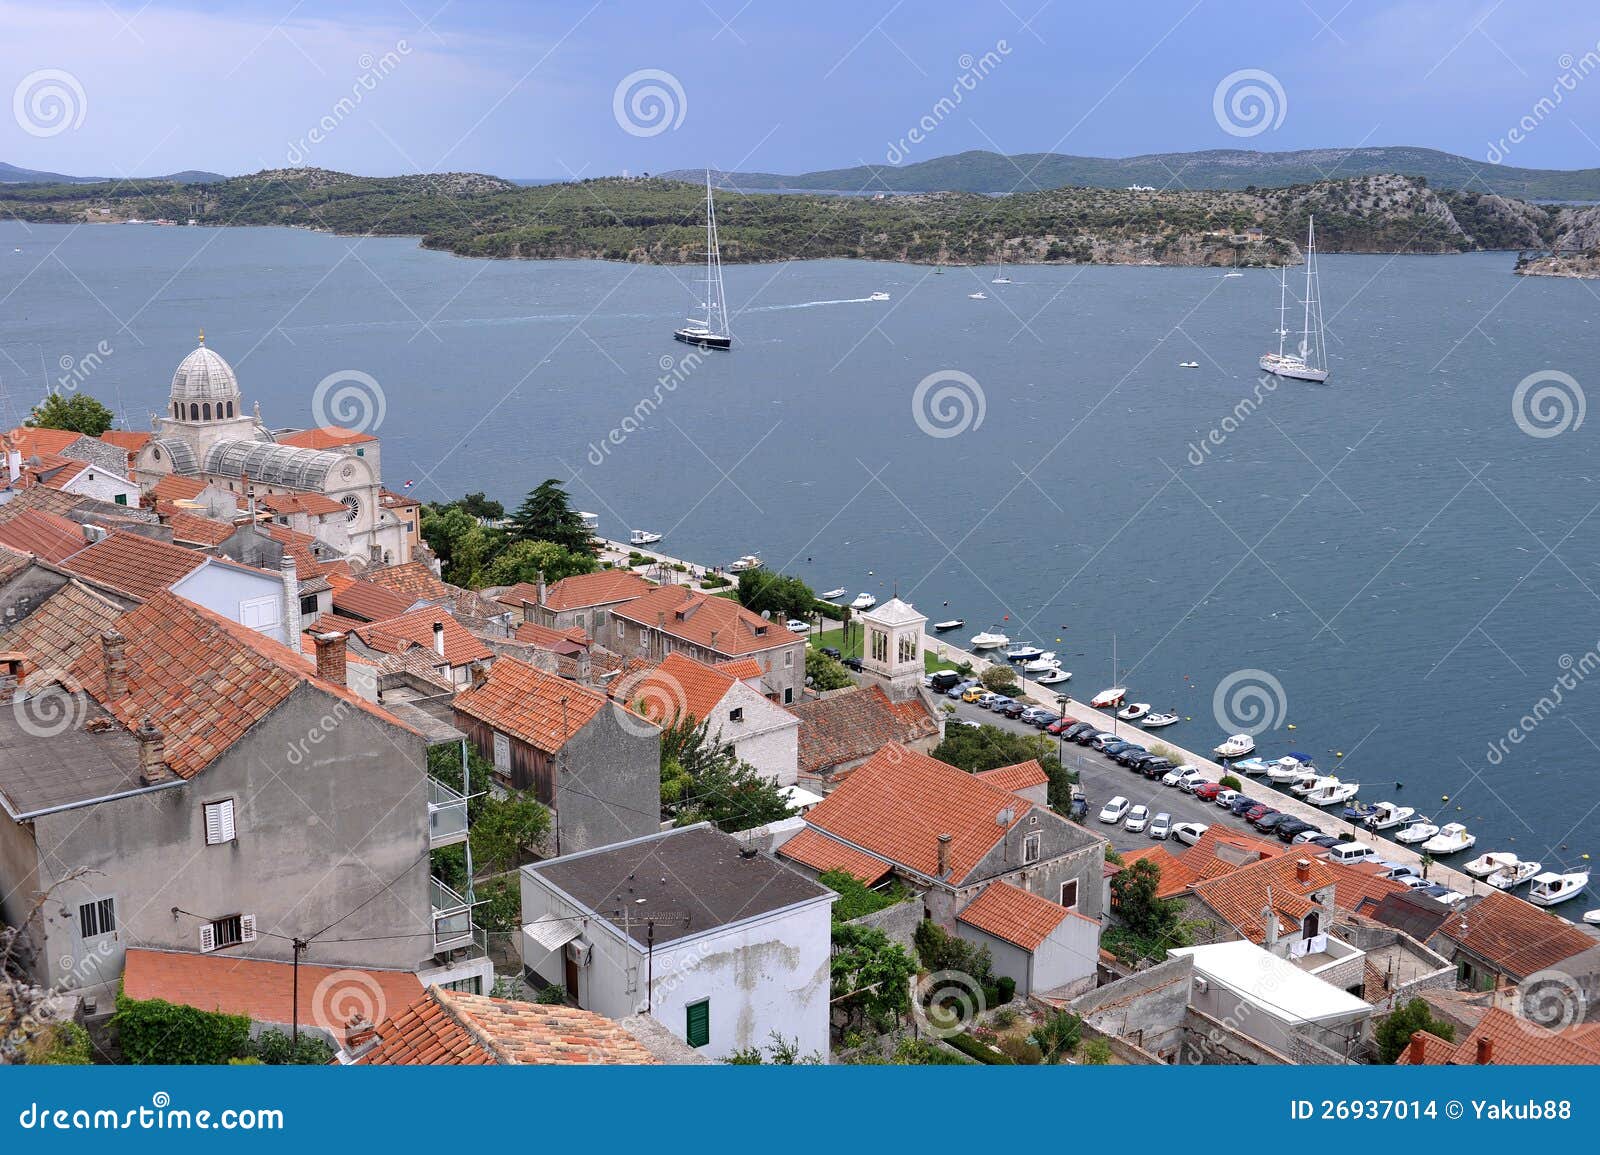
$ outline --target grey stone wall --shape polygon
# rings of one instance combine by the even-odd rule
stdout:
[[[569,741],[565,754],[557,758],[556,795],[560,826],[559,837],[561,854],[569,854],[655,833],[660,827],[660,747],[658,733],[643,728],[635,718],[624,724],[622,707],[613,703],[607,706]]]
[[[921,920],[922,910],[920,902],[913,898],[850,921],[853,925],[870,926],[883,931],[890,940],[909,950],[913,950],[913,939],[914,933]]]
[[[1069,1005],[1072,1010],[1105,1035],[1122,1039],[1156,1055],[1170,1053],[1181,1045],[1193,972],[1192,956],[1179,956],[1074,999]]]

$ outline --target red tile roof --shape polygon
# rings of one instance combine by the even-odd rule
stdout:
[[[837,869],[846,871],[867,885],[872,886],[890,872],[892,866],[887,862],[842,843],[811,827],[807,827],[783,843],[776,851],[779,855],[812,868],[820,873]]]
[[[1455,1044],[1423,1031],[1424,1065],[1450,1064],[1457,1065],[1600,1065],[1600,1026],[1589,1024],[1553,1031],[1497,1007],[1488,1009],[1471,1033]],[[1416,1051],[1417,1039],[1413,1035],[1413,1043],[1398,1061],[1405,1065],[1417,1065]]]
[[[380,621],[405,614],[415,604],[412,600],[384,586],[359,579],[336,575],[328,579],[333,588],[332,606],[339,612],[368,621]]]
[[[459,591],[438,578],[424,561],[416,560],[410,562],[382,567],[370,567],[361,573],[363,580],[382,586],[410,600],[412,604],[424,600],[432,601],[452,598]]]
[[[31,553],[49,562],[59,562],[84,548],[86,543],[83,526],[60,515],[38,510],[25,510],[0,525],[0,543],[20,552]]]
[[[312,661],[259,633],[167,592],[160,592],[118,620],[117,628],[125,640],[128,693],[114,700],[108,696],[101,645],[85,646],[71,670],[72,677],[125,726],[134,730],[146,716],[164,736],[166,761],[177,776],[190,779],[227,750],[303,683],[337,696],[378,719],[413,734],[415,730],[349,690],[317,679]]]
[[[1404,891],[1403,885],[1309,855],[1302,856],[1292,852],[1239,867],[1192,885],[1193,892],[1230,925],[1258,944],[1266,939],[1266,924],[1262,916],[1270,891],[1272,908],[1279,916],[1278,933],[1292,932],[1317,905],[1308,897],[1314,892],[1333,884],[1335,904],[1341,909],[1353,911],[1366,899]]]
[[[131,948],[127,951],[122,983],[127,997],[137,1000],[159,999],[208,1011],[248,1015],[252,1020],[272,1024],[291,1024],[295,1019],[294,968],[293,964],[243,958],[224,954],[197,954]],[[413,973],[384,970],[356,970],[301,962],[299,969],[299,1022],[340,1035],[345,1024],[330,1017],[349,996],[389,1008],[406,1007],[423,995],[423,986]]]
[[[553,612],[579,609],[636,598],[656,588],[652,583],[628,570],[612,569],[568,577],[548,586],[543,607]]]
[[[64,490],[66,485],[87,469],[92,468],[88,463],[51,456],[44,456],[37,465],[31,464],[25,467],[37,483],[46,487],[58,490]]]
[[[686,716],[701,721],[711,719],[721,701],[738,681],[734,678],[677,652],[667,656],[652,671],[616,691],[616,695],[659,724],[670,724]]]
[[[130,532],[119,531],[75,553],[61,563],[64,569],[145,601],[166,590],[206,562],[205,556],[195,551]]]
[[[503,604],[518,610],[522,609],[525,604],[538,604],[538,586],[534,583],[520,582],[505,588],[495,600]]]
[[[10,632],[0,631],[0,649],[23,652],[30,656],[35,668],[46,671],[65,671],[71,668],[85,644],[98,647],[98,634],[113,627],[124,611],[120,605],[72,579],[43,601]]]
[[[988,886],[956,916],[956,920],[1032,952],[1063,922],[1074,915],[1099,925],[1096,921],[1006,882],[995,882]]]
[[[173,474],[161,476],[149,493],[159,501],[171,501],[194,500],[207,486],[201,479]]]
[[[219,545],[233,536],[236,528],[231,522],[224,522],[186,512],[167,506],[169,512],[162,512],[163,521],[173,530],[173,541],[211,548]]]
[[[1048,779],[1043,767],[1033,758],[1022,763],[981,772],[977,774],[979,778],[1014,793],[1022,790],[1048,785]]]
[[[589,643],[588,636],[580,629],[559,630],[526,621],[517,625],[513,635],[515,640],[538,648],[562,653],[575,654],[587,648]]]
[[[1013,794],[964,771],[892,742],[878,751],[805,816],[808,824],[855,846],[927,876],[938,877],[939,835],[950,834],[948,881],[958,884],[966,880],[976,866],[1031,810]],[[1014,816],[1003,826],[997,816],[1008,809]]]
[[[512,658],[501,658],[492,665],[486,681],[459,694],[453,702],[456,712],[478,720],[545,753],[556,753],[608,703],[605,695]]]
[[[443,625],[444,656],[442,661],[453,667],[467,666],[474,662],[493,660],[493,653],[443,608],[426,606],[399,616],[367,623],[355,628],[353,632],[369,647],[383,653],[399,653],[409,646],[417,646],[435,654],[434,623]]]
[[[769,621],[745,609],[735,601],[674,585],[657,588],[611,609],[613,615],[654,629],[660,622],[666,634],[727,657],[734,657],[800,643],[800,639],[786,629],[781,621]]]
[[[374,442],[376,438],[369,434],[334,426],[324,426],[299,431],[278,436],[277,440],[279,444],[318,450],[327,450],[349,445]]]
[[[752,658],[723,659],[716,664],[716,668],[742,681],[754,678],[758,679],[764,676],[764,671],[760,664]]]
[[[815,776],[840,765],[865,758],[888,743],[911,743],[938,734],[938,721],[929,714],[919,698],[908,701],[909,711],[898,710],[881,687],[874,685],[853,691],[798,703],[789,708],[801,721],[798,746],[798,769],[801,774]]]
[[[290,494],[265,494],[257,497],[257,505],[275,514],[282,516],[301,514],[320,516],[346,513],[345,505],[321,493],[299,492]]]
[[[1494,890],[1459,915],[1447,920],[1439,931],[1462,947],[1514,978],[1521,979],[1596,946],[1595,940],[1566,921],[1501,891]]]
[[[86,435],[74,431],[24,426],[19,426],[5,433],[25,459],[36,456],[41,458],[59,455]]]
[[[532,1004],[444,990],[433,986],[418,1000],[377,1026],[378,1046],[355,1061],[355,1065],[535,1065],[654,1064],[658,1060],[618,1023],[595,1013],[565,1006]]]
[[[130,459],[135,455],[151,440],[153,435],[147,431],[108,430],[99,435],[100,440],[122,449],[129,454]]]

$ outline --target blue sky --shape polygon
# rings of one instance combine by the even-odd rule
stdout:
[[[907,153],[912,161],[973,148],[1106,155],[1225,147],[1284,148],[1422,144],[1482,159],[1526,116],[1537,126],[1503,154],[1507,163],[1537,167],[1600,167],[1600,7],[1585,1],[1535,4],[1340,0],[1086,4],[1054,0],[857,0],[491,3],[379,0],[362,3],[146,3],[0,0],[0,87],[13,95],[12,116],[0,116],[0,159],[21,166],[95,175],[148,175],[188,167],[240,173],[297,162],[368,174],[470,169],[517,177],[588,176],[702,166],[789,172],[884,161],[892,145],[927,115],[938,125]],[[1214,115],[1213,97],[1222,78],[1248,69],[1277,81],[1281,119],[1254,136],[1229,134]],[[670,125],[652,135],[626,131],[613,111],[619,82],[635,72],[669,73],[656,82],[674,108]],[[964,59],[997,61],[948,115],[932,111],[960,82]],[[29,102],[42,87],[63,95],[70,112],[64,127]],[[1560,106],[1535,111],[1559,87]]]

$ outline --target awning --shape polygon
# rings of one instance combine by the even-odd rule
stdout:
[[[547,951],[554,952],[579,936],[583,929],[581,916],[540,921],[529,924],[523,928],[526,936]]]

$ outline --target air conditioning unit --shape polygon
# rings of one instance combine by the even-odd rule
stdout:
[[[1193,980],[1193,990],[1198,993],[1206,993],[1209,989],[1209,984],[1207,978],[1196,976]]]
[[[567,959],[579,967],[587,966],[590,961],[592,947],[590,943],[579,940],[574,940],[567,943],[565,950]]]

